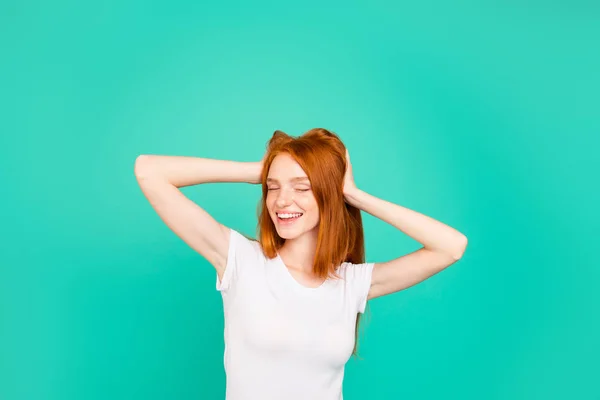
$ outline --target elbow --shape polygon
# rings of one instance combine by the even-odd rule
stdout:
[[[452,252],[452,257],[457,261],[461,259],[466,249],[468,242],[467,236],[461,235],[461,240],[460,238],[459,244],[456,245]]]
[[[143,177],[148,175],[151,168],[151,162],[152,156],[143,154],[137,157],[135,161],[134,168],[134,175],[139,178]]]

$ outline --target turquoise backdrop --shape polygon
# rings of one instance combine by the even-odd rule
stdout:
[[[138,154],[182,155],[258,162],[274,129],[298,135],[313,127],[325,127],[339,134],[349,148],[358,186],[371,194],[415,210],[455,227],[470,239],[462,260],[417,286],[370,302],[360,341],[361,360],[352,358],[346,369],[344,399],[457,399],[466,400],[599,399],[600,348],[598,234],[600,116],[600,6],[593,2],[441,2],[225,2],[209,4],[194,1],[6,2],[0,8],[0,72],[1,110],[0,163],[2,240],[0,246],[0,400],[224,399],[222,304],[213,268],[165,226],[143,196],[132,171]],[[225,183],[182,188],[183,192],[224,224],[253,235],[260,190],[258,185]],[[420,244],[376,218],[363,213],[368,261],[384,261],[418,249]]]

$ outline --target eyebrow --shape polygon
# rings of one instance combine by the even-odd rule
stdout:
[[[291,178],[290,181],[294,181],[309,180],[309,178],[307,177],[293,177],[295,178]],[[267,178],[267,182],[272,182],[270,181],[279,182],[277,179],[273,178]]]

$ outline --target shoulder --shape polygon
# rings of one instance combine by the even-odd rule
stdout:
[[[348,294],[356,306],[356,311],[360,313],[364,312],[370,289],[372,282],[372,276],[374,263],[370,262],[358,263],[358,264],[347,262],[345,262],[341,265],[338,273],[342,278]]]
[[[229,241],[226,264],[221,280],[217,272],[217,280],[216,289],[224,293],[230,290],[230,287],[236,287],[240,282],[245,280],[247,277],[252,276],[252,272],[263,265],[265,260],[262,248],[257,240],[251,238],[230,227]]]
[[[357,264],[349,262],[343,262],[340,266],[338,271],[339,275],[349,282],[366,278],[368,277],[369,279],[372,274],[374,263],[370,262],[366,262]]]
[[[247,257],[264,257],[262,247],[259,241],[235,229],[230,228],[230,233],[229,254],[234,253],[238,256]]]

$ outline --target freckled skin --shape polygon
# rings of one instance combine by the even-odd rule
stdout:
[[[284,152],[275,157],[269,170],[268,178],[276,179],[277,181],[267,183],[267,192],[266,205],[279,236],[285,240],[283,247],[279,249],[279,253],[290,272],[298,282],[309,287],[317,287],[324,281],[314,275],[312,269],[319,229],[319,209],[310,184],[310,180],[293,181],[292,178],[299,177],[307,177],[306,173],[294,159]],[[288,225],[279,223],[276,210],[285,210],[304,213],[299,219]]]
[[[278,182],[269,183],[266,201],[267,208],[279,235],[284,239],[295,239],[307,233],[316,237],[318,231],[319,219],[319,211],[318,206],[310,185],[310,181],[290,181],[292,177],[307,176],[305,172],[295,160],[287,154],[284,153],[277,156],[273,161],[269,170],[269,178],[277,179]],[[278,223],[278,218],[275,212],[280,209],[290,210],[303,213],[302,217],[288,226],[283,225]]]

